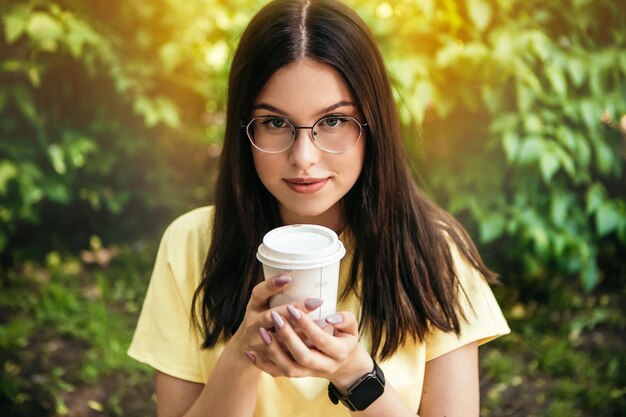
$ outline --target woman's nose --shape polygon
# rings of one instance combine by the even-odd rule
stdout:
[[[293,145],[289,148],[289,162],[293,165],[301,169],[305,169],[318,162],[320,151],[313,142],[311,135],[312,131],[309,129],[297,129]]]

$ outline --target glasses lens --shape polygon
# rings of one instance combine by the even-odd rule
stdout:
[[[347,116],[329,116],[318,121],[313,128],[313,134],[318,145],[325,150],[332,152],[341,152],[349,149],[356,144],[360,137],[361,133],[361,125],[354,119]]]
[[[249,137],[254,145],[261,150],[268,152],[279,152],[288,148],[293,141],[295,129],[288,119],[280,117],[260,117],[252,120],[248,126],[247,131]]]

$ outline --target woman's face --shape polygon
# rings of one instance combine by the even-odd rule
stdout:
[[[311,140],[311,129],[297,129],[295,141],[289,149],[279,153],[266,153],[252,147],[253,158],[256,171],[263,184],[277,200],[284,224],[304,223],[324,225],[338,231],[344,226],[340,201],[356,182],[363,167],[365,143],[364,131],[355,146],[342,153],[329,153],[318,148]],[[311,126],[321,117],[329,115],[342,115],[351,116],[364,123],[348,86],[336,70],[325,64],[309,60],[301,60],[279,69],[269,80],[255,100],[252,117],[275,116],[288,118],[295,126]]]

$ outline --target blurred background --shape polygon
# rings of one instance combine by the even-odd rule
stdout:
[[[142,302],[160,235],[169,222],[189,209],[211,203],[216,161],[221,151],[228,67],[239,36],[247,21],[264,3],[250,0],[138,0],[134,1],[4,0],[0,2],[0,411],[3,416],[154,416],[153,376],[151,370],[125,356]],[[348,0],[375,32],[389,69],[405,129],[406,148],[416,180],[436,201],[456,215],[474,236],[488,264],[501,274],[501,284],[494,289],[514,333],[481,348],[482,416],[626,416],[626,171],[626,15],[622,1],[592,0],[421,0],[380,2]]]

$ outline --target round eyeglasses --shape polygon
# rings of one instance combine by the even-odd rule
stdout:
[[[260,151],[268,153],[280,153],[290,148],[295,141],[297,130],[302,129],[311,129],[311,139],[318,148],[329,153],[340,153],[348,151],[357,144],[361,137],[363,129],[368,123],[362,124],[353,117],[342,115],[332,115],[323,117],[310,126],[297,126],[286,117],[274,116],[266,116],[256,117],[246,124],[242,124],[252,145]]]

